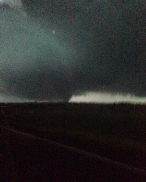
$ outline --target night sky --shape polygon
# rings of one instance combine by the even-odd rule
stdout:
[[[0,100],[9,101],[16,100],[21,101],[36,100],[40,101],[45,100],[50,102],[69,101],[104,101],[111,102],[117,100],[121,101],[127,99],[136,97],[146,101],[146,8],[145,0],[133,0],[129,1],[123,0],[110,0],[106,1],[84,0],[73,1],[65,0],[24,0],[20,1],[16,0],[0,0],[0,91],[1,95]]]

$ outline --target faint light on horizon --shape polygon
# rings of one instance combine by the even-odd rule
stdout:
[[[95,103],[113,103],[124,102],[129,103],[127,102],[132,103],[146,103],[146,97],[139,97],[128,94],[127,95],[121,94],[114,94],[106,93],[94,92],[90,92],[88,93],[87,93],[83,95],[77,96],[73,96],[70,100],[69,102],[78,102],[78,103],[82,102],[83,104],[83,102],[90,103],[88,102]]]
[[[102,103],[106,104],[107,103],[132,103],[136,104],[136,103],[146,104],[146,97],[138,97],[127,94],[128,95],[116,94],[103,93],[97,92],[90,92],[83,95],[74,96],[70,99],[69,103]],[[5,102],[3,103],[13,102],[11,103],[16,102],[22,103],[25,102],[50,102],[46,100],[41,101],[33,100],[26,99],[13,96],[3,95],[1,91],[0,98],[0,103]]]

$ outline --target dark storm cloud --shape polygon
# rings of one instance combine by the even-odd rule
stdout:
[[[23,13],[7,7],[1,7],[0,26],[1,40],[0,55],[0,67],[1,85],[7,94],[32,99],[46,99],[50,101],[61,100],[67,101],[73,94],[80,94],[87,91],[101,91],[114,93],[128,93],[142,96],[146,96],[146,85],[145,83],[146,77],[146,9],[145,2],[136,0],[127,2],[122,0],[120,1],[113,0],[104,2],[105,1],[85,1],[73,3],[64,0],[63,2],[58,0],[54,1],[37,0],[33,1],[27,0],[22,1],[27,16]]]

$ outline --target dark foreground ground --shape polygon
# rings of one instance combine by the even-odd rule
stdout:
[[[0,104],[0,114],[2,146],[2,163],[3,167],[2,178],[3,181],[106,181],[126,181],[130,182],[139,181],[146,181],[146,119],[145,115],[146,111],[146,105],[115,104],[111,105],[81,104],[51,104],[28,103],[24,104]],[[50,142],[48,139],[69,146],[74,147],[70,148]],[[18,130],[36,136],[33,137],[14,130]],[[78,151],[74,148],[80,149],[86,152]],[[38,136],[42,138],[42,139],[35,137]],[[12,130],[6,129],[7,128],[11,128]],[[93,153],[92,154],[86,153],[87,152]],[[44,138],[48,140],[43,140]]]
[[[90,181],[109,182],[113,181],[117,182],[121,181],[126,182],[138,182],[136,181],[144,182],[146,179],[146,171],[129,166],[95,155],[89,153],[52,142],[35,137],[30,136],[26,134],[1,128],[0,128],[2,135],[3,139],[2,150],[2,177],[1,181],[50,181]]]

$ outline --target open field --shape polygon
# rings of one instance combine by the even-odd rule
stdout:
[[[60,142],[61,143],[72,146],[89,151],[94,153],[101,154],[107,157],[114,158],[115,160],[124,161],[124,160],[128,163],[139,167],[146,168],[146,155],[145,157],[146,149],[146,105],[120,104],[78,104],[72,103],[66,104],[60,103],[56,104],[44,103],[22,103],[8,104],[0,103],[0,119],[1,125],[12,128],[38,136]],[[133,160],[134,156],[136,158]]]

